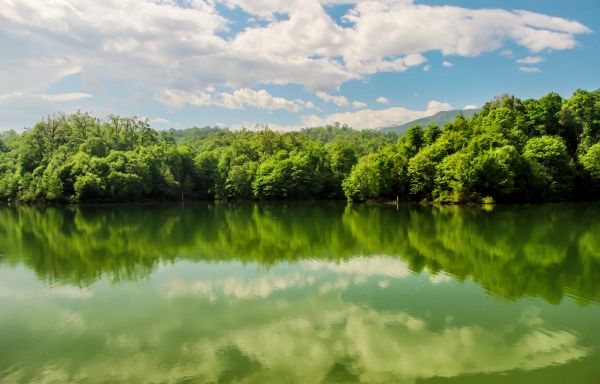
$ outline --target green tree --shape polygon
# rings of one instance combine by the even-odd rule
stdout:
[[[80,201],[88,201],[96,199],[102,196],[103,189],[102,182],[99,177],[93,174],[89,173],[85,173],[85,174],[78,176],[75,182],[74,187],[77,199]]]
[[[433,144],[441,135],[442,131],[435,122],[431,122],[425,129],[423,132],[423,144],[428,146],[429,145]]]
[[[573,163],[568,154],[566,146],[564,142],[560,137],[554,136],[543,136],[530,139],[527,143],[523,151],[523,156],[529,163],[531,169],[532,183],[539,192],[541,199],[558,200],[570,197],[572,190],[574,175],[574,168]]]

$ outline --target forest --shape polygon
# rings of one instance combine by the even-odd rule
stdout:
[[[338,125],[308,128],[292,132],[276,132],[265,126],[258,129],[233,131],[223,128],[200,128],[160,131],[151,128],[147,119],[113,115],[101,120],[81,111],[70,115],[58,113],[42,120],[23,132],[5,131],[0,133],[0,200],[6,202],[39,203],[210,200],[290,200],[321,199],[427,201],[446,203],[479,202],[527,202],[597,200],[600,196],[600,91],[577,90],[568,100],[553,92],[539,99],[521,99],[508,95],[499,96],[484,105],[481,111],[470,119],[460,116],[441,127],[434,124],[410,127],[402,135],[369,130],[357,130]]]

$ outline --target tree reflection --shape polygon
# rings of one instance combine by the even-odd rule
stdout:
[[[34,270],[41,279],[49,283],[62,283],[86,286],[106,276],[116,283],[148,277],[159,265],[179,261],[237,261],[260,264],[269,267],[278,263],[311,259],[335,261],[349,259],[358,255],[389,255],[406,261],[414,273],[425,269],[447,273],[460,280],[471,278],[491,293],[509,300],[525,296],[542,297],[551,302],[558,302],[566,295],[572,295],[584,301],[597,301],[600,297],[600,208],[599,204],[577,204],[498,206],[489,212],[477,207],[429,207],[410,205],[395,207],[324,203],[216,204],[79,207],[50,208],[18,207],[0,209],[0,256],[3,264],[23,264]]]

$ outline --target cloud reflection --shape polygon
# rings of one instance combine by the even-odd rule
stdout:
[[[502,373],[514,370],[531,370],[567,363],[587,356],[590,352],[573,332],[548,326],[537,309],[520,310],[500,327],[481,323],[466,313],[458,312],[457,317],[440,325],[434,318],[405,305],[380,309],[359,303],[349,294],[339,295],[353,285],[357,276],[366,276],[366,283],[373,286],[405,276],[402,268],[381,258],[344,263],[307,263],[292,269],[276,269],[247,276],[249,267],[229,266],[220,276],[208,264],[189,272],[192,276],[200,272],[212,277],[186,282],[177,269],[165,269],[146,285],[119,285],[107,290],[94,286],[84,306],[72,306],[73,301],[55,296],[32,296],[29,302],[0,298],[0,304],[9,309],[3,316],[2,336],[9,328],[15,337],[4,337],[9,355],[0,368],[6,382],[177,382],[181,381],[259,383],[269,382],[314,383],[325,381],[415,383],[420,380],[438,377],[450,378],[464,375]],[[32,351],[16,347],[36,340],[45,340]],[[42,361],[42,364],[13,364],[21,361]],[[288,295],[273,295],[284,291]]]

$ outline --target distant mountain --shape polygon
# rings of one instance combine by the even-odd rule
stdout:
[[[419,125],[424,128],[430,124],[431,122],[435,122],[440,128],[446,123],[451,121],[461,113],[466,117],[469,118],[471,117],[480,111],[480,109],[469,109],[465,110],[456,110],[442,111],[430,116],[418,119],[399,125],[394,125],[380,128],[379,130],[383,132],[390,132],[401,133],[410,127],[415,125]]]

